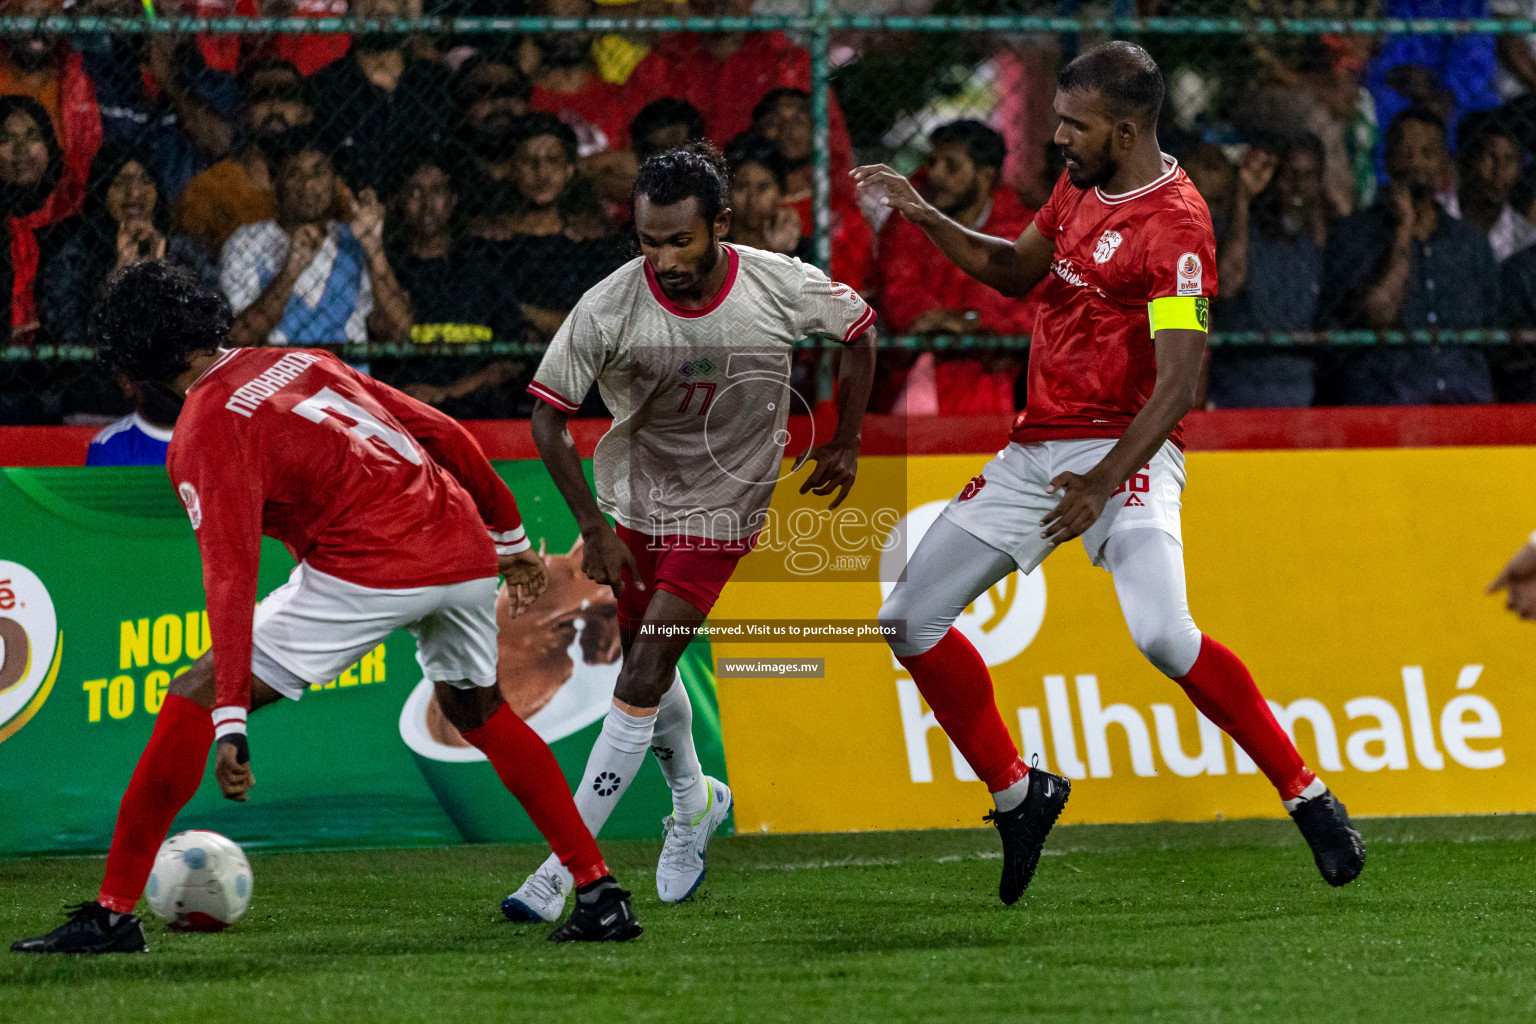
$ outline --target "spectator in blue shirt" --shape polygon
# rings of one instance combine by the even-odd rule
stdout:
[[[122,380],[123,387],[133,402],[135,411],[107,426],[94,437],[88,449],[86,466],[113,466],[164,465],[168,446],[172,438],[173,425],[180,405],[179,399],[168,391],[158,387],[140,387]]]

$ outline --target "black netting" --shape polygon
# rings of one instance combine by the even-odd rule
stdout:
[[[1476,33],[1424,23],[1263,20],[1531,17],[1522,0],[1066,3],[869,0],[588,4],[586,0],[397,2],[327,0],[263,8],[259,0],[211,0],[158,11],[158,29],[145,35],[140,5],[102,4],[63,13],[140,19],[112,24],[76,20],[36,26],[13,19],[59,13],[46,5],[13,4],[0,57],[0,194],[7,204],[10,343],[0,360],[0,423],[109,422],[131,403],[86,351],[85,314],[114,268],[139,259],[174,259],[222,291],[237,312],[237,343],[336,346],[352,362],[461,418],[523,416],[537,355],[584,290],[635,253],[626,199],[638,160],[700,133],[725,149],[734,170],[735,242],[815,258],[815,84],[827,80],[828,233],[833,274],[862,291],[883,315],[877,410],[981,412],[1016,408],[1033,310],[970,282],[941,259],[919,231],[856,197],[846,173],[855,163],[888,162],[956,218],[1010,238],[1024,229],[1062,168],[1052,146],[1054,77],[1066,59],[1110,35],[1137,39],[1159,60],[1169,88],[1159,137],[1205,195],[1217,232],[1220,279],[1207,398],[1214,406],[1527,400],[1536,390],[1529,347],[1498,332],[1536,327],[1536,35]],[[404,32],[260,32],[235,19],[181,33],[160,31],[172,15],[234,19],[262,16],[439,17]],[[521,15],[592,16],[780,18],[773,31],[732,32],[519,22]],[[797,366],[799,387],[814,396],[830,381],[821,351],[810,348]],[[818,75],[811,49],[824,28],[826,65]],[[504,24],[453,22],[460,17],[507,17]],[[925,16],[991,18],[933,24]]]

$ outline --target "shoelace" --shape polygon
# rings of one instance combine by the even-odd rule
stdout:
[[[64,910],[69,914],[69,918],[62,927],[79,929],[88,926],[96,916],[92,911],[92,906],[89,902],[71,905],[65,905]]]
[[[692,868],[691,843],[695,829],[678,823],[674,816],[669,816],[662,821],[666,836],[660,860],[661,867],[679,870],[686,870]]]
[[[561,897],[563,893],[562,881],[557,877],[538,872],[531,877],[527,884],[527,889],[531,897],[540,901],[549,902]]]

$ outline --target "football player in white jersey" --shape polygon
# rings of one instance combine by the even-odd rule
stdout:
[[[672,791],[674,805],[657,871],[658,896],[666,903],[685,900],[704,878],[706,843],[732,807],[730,788],[702,772],[691,734],[692,707],[675,666],[739,561],[754,545],[781,470],[790,402],[789,376],[792,344],[813,335],[841,341],[836,431],[808,454],[817,465],[799,489],[843,501],[855,481],[860,431],[874,376],[875,313],[857,293],[797,259],[722,242],[731,224],[728,174],[718,151],[704,143],[653,155],[641,168],[634,187],[635,222],[642,254],[586,292],[551,343],[528,390],[539,398],[532,429],[544,462],[578,522],[584,540],[583,571],[617,592],[624,661],[608,714],[575,796],[579,812],[595,836],[652,749]],[[554,920],[561,914],[569,881],[558,861],[549,859],[502,906],[511,920]],[[595,496],[589,487],[566,424],[595,381],[615,420],[594,451]]]

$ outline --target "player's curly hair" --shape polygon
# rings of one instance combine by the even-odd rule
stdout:
[[[729,202],[729,170],[725,159],[717,148],[706,140],[699,140],[649,157],[641,166],[633,187],[632,198],[635,202],[643,195],[655,206],[670,206],[693,197],[698,201],[700,212],[707,223],[712,223]]]
[[[221,293],[202,287],[188,271],[164,260],[132,264],[110,277],[104,294],[89,316],[88,339],[107,368],[137,382],[168,384],[187,369],[190,354],[227,345],[233,321],[231,310]]]

